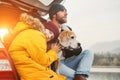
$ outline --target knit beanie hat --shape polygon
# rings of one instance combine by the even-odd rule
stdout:
[[[49,15],[50,19],[51,19],[53,15],[57,13],[59,11],[66,10],[66,9],[63,5],[56,3],[57,4],[53,4],[50,8],[49,11]]]
[[[44,25],[46,29],[48,29],[54,33],[54,39],[49,42],[56,42],[54,41],[58,38],[59,32],[58,28],[50,21],[45,24]]]

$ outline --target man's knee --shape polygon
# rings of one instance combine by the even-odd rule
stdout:
[[[91,57],[93,60],[94,58],[94,54],[89,50],[84,50],[82,53],[86,56]]]

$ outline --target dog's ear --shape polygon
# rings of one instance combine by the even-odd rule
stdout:
[[[58,40],[60,40],[60,37],[58,35]]]
[[[61,40],[59,35],[58,38],[59,43]]]

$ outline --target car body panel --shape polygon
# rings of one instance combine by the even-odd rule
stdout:
[[[7,49],[6,49],[1,41],[0,42],[0,80],[19,80],[19,77],[16,70],[13,62],[11,58],[8,53]]]

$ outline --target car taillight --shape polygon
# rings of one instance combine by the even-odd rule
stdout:
[[[11,58],[8,53],[6,49],[0,40],[0,80],[19,80],[19,78],[17,74],[17,72],[15,68]]]
[[[12,69],[8,60],[0,60],[0,71],[12,71]]]

